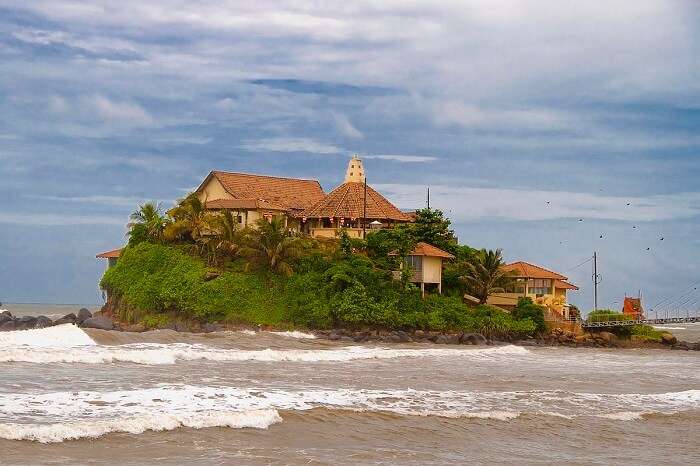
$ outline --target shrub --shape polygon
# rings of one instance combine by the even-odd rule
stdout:
[[[536,326],[536,330],[539,332],[543,332],[546,330],[544,314],[544,306],[537,305],[528,297],[520,297],[516,307],[510,314],[516,319],[530,319]]]

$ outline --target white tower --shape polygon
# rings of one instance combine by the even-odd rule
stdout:
[[[345,178],[345,183],[351,182],[358,183],[364,183],[365,179],[365,172],[363,167],[362,160],[356,155],[354,155],[349,162]]]

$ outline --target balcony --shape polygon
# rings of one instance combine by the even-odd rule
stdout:
[[[340,236],[342,230],[338,228],[334,228],[311,228],[310,231],[312,237],[317,238],[335,238]],[[358,228],[344,228],[350,238],[362,238],[362,229]]]

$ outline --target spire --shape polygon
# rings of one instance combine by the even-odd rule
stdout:
[[[353,155],[353,156],[349,162],[345,178],[346,183],[350,182],[363,183],[365,179],[365,172],[363,166],[362,161],[357,155]]]

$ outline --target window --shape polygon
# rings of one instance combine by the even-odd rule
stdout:
[[[237,217],[236,215],[236,222],[240,224],[241,223],[243,222],[243,218],[242,215],[238,215]]]
[[[422,271],[422,256],[407,256],[405,260],[406,265],[411,267],[414,272],[418,272]]]
[[[528,282],[528,293],[538,295],[551,294],[552,280],[548,279],[530,279]]]

